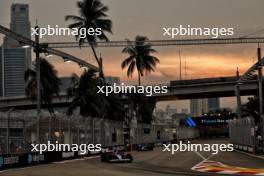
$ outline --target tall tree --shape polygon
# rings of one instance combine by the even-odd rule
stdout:
[[[155,53],[157,51],[152,48],[152,45],[148,42],[148,38],[144,36],[136,36],[135,41],[135,43],[132,43],[132,42],[128,40],[128,46],[123,49],[122,52],[127,54],[130,56],[123,61],[121,65],[122,69],[125,69],[127,66],[127,75],[128,77],[132,77],[132,75],[136,69],[138,73],[138,84],[141,85],[141,77],[145,74],[147,74],[155,71],[156,64],[160,62],[158,58],[150,54]]]
[[[260,117],[259,102],[259,98],[256,96],[252,97],[250,97],[248,98],[248,102],[243,105],[242,106],[242,116],[252,116],[255,120],[256,123],[259,123],[260,121]]]
[[[82,116],[101,117],[102,117],[105,112],[106,106],[108,106],[107,102],[103,94],[97,94],[97,86],[101,84],[101,80],[98,78],[93,70],[87,70],[89,71],[84,71],[80,78],[79,79],[75,79],[73,84],[74,86],[69,88],[68,91],[68,96],[72,96],[74,97],[72,102],[68,109],[68,114],[71,115],[75,109],[79,107],[80,109],[80,113]]]
[[[79,16],[73,15],[69,15],[65,17],[66,21],[70,20],[74,22],[68,26],[72,29],[77,27],[79,32],[76,36],[76,40],[79,41],[79,45],[80,47],[87,41],[90,45],[96,60],[100,69],[100,77],[104,78],[102,58],[101,57],[99,58],[96,52],[97,41],[100,40],[105,41],[109,41],[108,37],[105,34],[105,32],[112,33],[112,22],[110,19],[106,19],[108,15],[105,13],[108,11],[108,7],[103,4],[100,0],[82,0],[84,1],[79,1],[77,2],[77,6],[79,9]],[[91,29],[95,30],[97,29],[101,29],[101,33],[99,35],[97,32],[91,35],[86,34],[85,38],[81,32],[82,31],[84,27],[88,32]]]
[[[135,93],[136,94],[132,94],[128,95],[129,99],[132,104],[133,109],[136,113],[137,119],[137,121],[145,123],[151,123],[151,122],[153,119],[153,113],[156,103],[156,102],[151,99],[147,97],[143,94]]]
[[[41,98],[42,102],[41,103],[47,106],[47,108],[52,115],[54,115],[54,111],[52,105],[52,100],[54,96],[55,95],[59,95],[60,84],[61,84],[60,80],[57,75],[57,72],[51,64],[43,58],[40,58],[40,71],[41,79],[40,77],[41,85]],[[33,69],[29,69],[25,71],[24,77],[26,84],[25,91],[27,96],[31,98],[33,100],[35,100],[37,96],[37,88],[36,71]]]
[[[105,118],[113,120],[123,120],[125,113],[124,107],[123,105],[121,96],[117,94],[112,93],[107,96],[98,92],[98,86],[102,85],[102,79],[98,78],[93,70],[88,70],[83,73],[79,79],[75,77],[72,84],[73,86],[68,88],[68,96],[74,96],[73,100],[68,110],[68,114],[71,115],[78,106],[80,109],[80,114],[83,116],[87,116]]]

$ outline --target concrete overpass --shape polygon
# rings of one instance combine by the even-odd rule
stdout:
[[[187,80],[171,81],[169,85],[168,86],[168,90],[169,90],[167,94],[157,94],[153,95],[153,99],[154,98],[158,101],[177,100],[192,99],[204,98],[223,97],[231,97],[235,96],[235,86],[237,83],[237,77],[221,77],[217,78],[209,78],[199,79]],[[240,95],[243,96],[256,95],[258,92],[258,87],[257,80],[255,79],[253,80],[248,80],[240,84]]]
[[[36,100],[32,100],[30,99],[25,96],[18,96],[14,97],[4,97],[0,98],[0,109],[7,109],[11,108],[20,109],[36,109]],[[67,96],[66,94],[63,94],[58,97],[54,97],[53,102],[54,107],[64,107],[68,106],[71,101],[72,101],[72,98]],[[45,108],[45,105],[42,105],[43,108]]]
[[[221,97],[230,97],[235,96],[235,86],[237,82],[237,77],[221,77],[219,78],[210,78],[187,80],[175,81],[171,81],[168,85],[168,90],[169,90],[167,94],[155,94],[150,98],[154,98],[156,102],[157,101],[179,100],[190,99],[202,98]],[[0,109],[8,109],[13,107],[19,109],[32,109],[36,108],[36,101],[32,101],[23,95],[19,97],[8,97],[0,98]],[[251,80],[247,81],[240,85],[240,90],[241,95],[256,95],[258,91],[257,90],[257,80]],[[67,107],[70,102],[71,102],[72,98],[68,98],[66,94],[63,94],[59,97],[55,97],[53,101],[54,107]]]

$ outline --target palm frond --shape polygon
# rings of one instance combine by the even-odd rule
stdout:
[[[132,61],[127,70],[127,75],[128,77],[132,77],[132,75],[135,69],[136,62],[134,61]]]
[[[132,63],[135,58],[133,55],[131,56],[130,56],[124,60],[121,64],[121,68],[123,69],[127,67],[128,65]]]
[[[97,28],[101,28],[103,32],[104,31],[109,32],[109,33],[113,33],[112,30],[113,25],[111,20],[107,19],[98,19],[95,21],[95,25]]]
[[[72,20],[72,21],[81,22],[85,21],[85,19],[81,17],[73,15],[68,15],[66,16],[65,17],[66,22],[67,21]]]
[[[122,70],[123,69],[127,67],[127,77],[131,77],[135,67],[140,75],[140,76],[144,76],[144,73],[148,74],[149,73],[154,72],[156,67],[157,63],[160,63],[159,59],[155,56],[151,56],[151,53],[155,53],[156,51],[148,41],[149,40],[147,37],[143,36],[136,36],[135,43],[130,42],[132,41],[127,40],[128,44],[129,45],[124,48],[123,47],[122,53],[126,53],[130,56],[124,60],[121,65]],[[133,58],[133,63],[130,59]]]
[[[82,28],[83,24],[83,22],[78,22],[71,24],[68,26],[70,29],[77,28]]]

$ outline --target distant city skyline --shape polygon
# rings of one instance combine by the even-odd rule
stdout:
[[[203,114],[207,113],[209,111],[208,104],[208,99],[194,99],[190,100],[190,114],[193,116],[201,116]]]

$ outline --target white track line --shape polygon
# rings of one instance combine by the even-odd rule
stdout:
[[[198,152],[196,151],[193,152],[195,153],[200,157],[204,160],[202,161],[206,160],[206,158]]]
[[[199,152],[195,151],[194,153],[196,153],[199,157],[203,159],[203,160],[192,167],[191,170],[195,170],[196,167],[205,161],[206,161],[213,157],[215,154],[211,154],[210,156],[206,158],[201,154]]]

